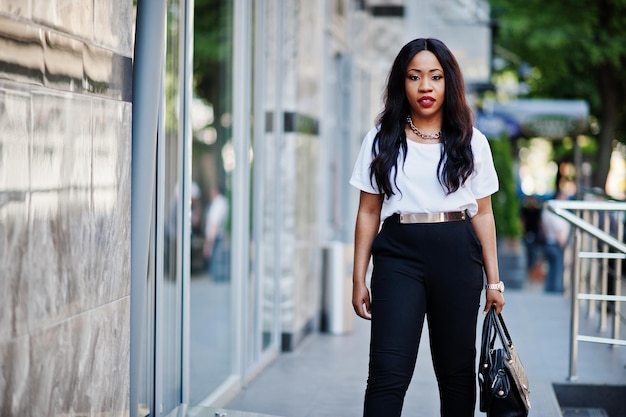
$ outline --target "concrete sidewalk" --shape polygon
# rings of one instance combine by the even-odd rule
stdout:
[[[282,354],[225,408],[286,417],[357,417],[362,415],[362,404],[367,374],[369,330],[368,321],[357,319],[352,333],[341,336],[314,334],[308,337],[294,352]],[[503,315],[519,354],[529,376],[532,406],[530,417],[554,417],[563,415],[554,392],[553,383],[568,384],[569,358],[570,304],[569,297],[543,294],[539,289],[510,290],[505,293],[507,302]],[[576,384],[597,384],[626,385],[626,348],[611,348],[606,345],[579,343],[578,378]],[[426,334],[422,338],[415,374],[406,397],[403,416],[439,416],[439,399]],[[595,320],[583,320],[580,327],[586,327],[587,334],[597,335]],[[479,336],[483,317],[479,321]],[[476,416],[484,415],[477,410]]]

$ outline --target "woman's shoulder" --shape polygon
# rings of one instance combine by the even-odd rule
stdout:
[[[483,147],[484,146],[488,146],[488,140],[484,134],[479,130],[475,127],[473,127],[472,140],[471,138],[472,147],[479,148]]]
[[[365,135],[363,139],[364,144],[365,143],[372,144],[377,134],[380,129],[380,125],[373,126]]]
[[[487,142],[487,139],[485,135],[479,130],[475,127],[473,127],[472,141],[483,142]]]
[[[370,138],[373,139],[380,130],[380,124],[376,125],[369,130],[366,135],[366,138]]]

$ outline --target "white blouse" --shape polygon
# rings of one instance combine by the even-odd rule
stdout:
[[[430,144],[420,143],[407,139],[407,157],[403,164],[402,150],[398,158],[398,174],[395,184],[392,175],[391,182],[395,195],[384,199],[381,212],[381,222],[394,213],[430,213],[468,210],[471,217],[475,215],[478,209],[477,200],[495,193],[499,187],[490,147],[486,137],[474,127],[471,144],[474,160],[474,172],[462,186],[455,192],[447,195],[437,176],[437,168],[441,154],[442,143]],[[370,182],[370,166],[372,159],[372,146],[378,127],[370,130],[365,136],[349,183],[363,191],[373,194],[381,194],[373,177]]]

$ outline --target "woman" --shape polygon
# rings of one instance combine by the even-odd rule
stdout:
[[[352,302],[356,313],[364,319],[371,319],[370,363],[364,410],[365,417],[400,417],[405,394],[414,369],[424,318],[428,321],[432,358],[440,393],[442,417],[473,416],[475,407],[475,343],[477,318],[483,284],[483,270],[487,280],[485,312],[493,305],[499,313],[504,304],[496,257],[496,235],[490,197],[499,187],[487,139],[472,124],[472,113],[466,102],[462,75],[456,59],[441,41],[434,39],[416,39],[404,46],[393,63],[387,83],[384,108],[379,117],[379,125],[365,136],[350,183],[361,190],[356,223]],[[366,272],[372,256],[371,297],[366,282]]]

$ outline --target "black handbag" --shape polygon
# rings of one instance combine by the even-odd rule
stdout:
[[[528,417],[530,405],[528,377],[514,346],[507,328],[501,315],[492,307],[486,315],[483,325],[481,350],[478,374],[480,393],[480,410],[487,413],[487,417]],[[500,339],[502,347],[495,348],[496,337]]]

